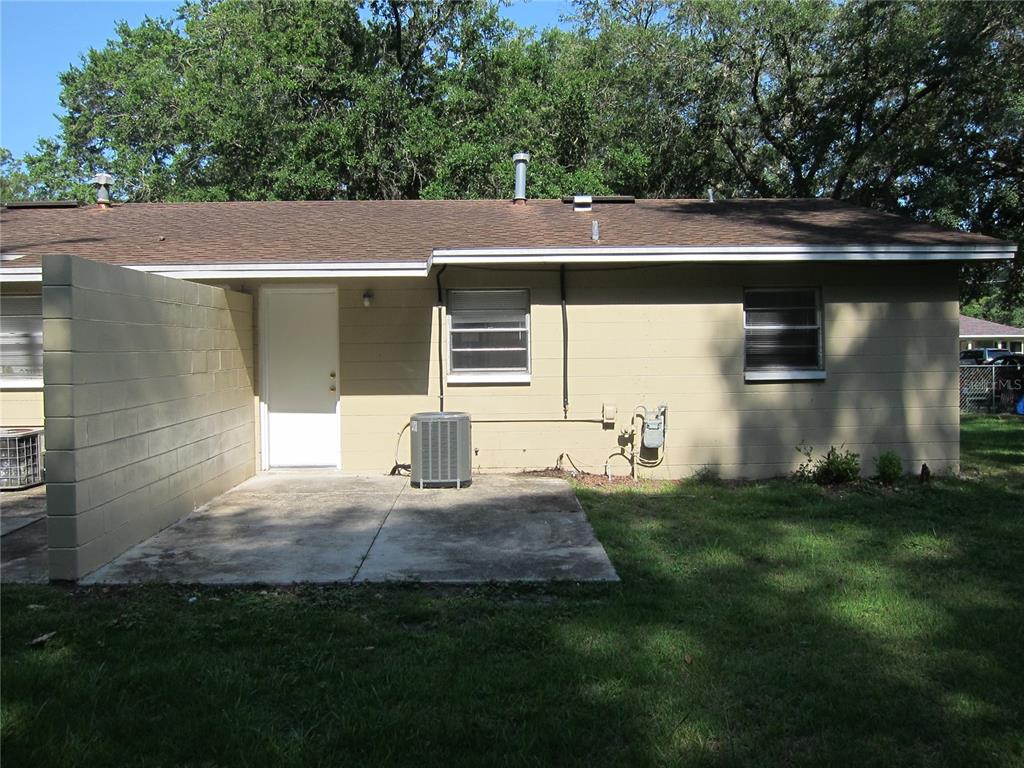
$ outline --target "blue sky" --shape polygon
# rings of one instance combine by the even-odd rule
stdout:
[[[171,16],[179,4],[178,0],[122,0],[107,2],[95,2],[91,0],[0,0],[0,144],[19,157],[32,150],[40,137],[52,136],[57,132],[58,124],[54,114],[60,110],[58,74],[80,60],[80,55],[91,47],[100,48],[114,35],[115,24],[122,19],[134,25],[147,16]],[[571,4],[566,0],[517,0],[503,13],[523,26],[549,27],[558,24],[560,16],[569,12]]]

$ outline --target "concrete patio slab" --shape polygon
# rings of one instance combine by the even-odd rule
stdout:
[[[48,583],[47,531],[45,521],[46,509],[46,492],[44,485],[20,491],[6,491],[0,494],[0,583]]]
[[[327,583],[352,580],[401,487],[393,478],[374,478],[380,482],[360,484],[359,493],[348,493],[344,477],[338,474],[266,473],[243,483],[162,532],[132,548],[82,581],[86,584],[115,584],[154,582],[210,584],[237,584],[252,583],[285,584],[304,582]]]
[[[619,580],[568,484],[562,480],[521,476],[480,476],[469,489],[410,489],[407,477],[353,477],[334,472],[262,472],[183,520],[133,548],[82,581],[87,584],[158,582],[210,584],[271,584],[391,581],[456,582],[567,580]]]
[[[6,535],[46,517],[46,486],[40,485],[28,489],[17,491],[5,491],[0,494],[0,536]]]
[[[0,538],[0,583],[8,584],[16,583],[46,584],[49,580],[48,572],[47,529],[45,519],[34,519],[28,524]]]
[[[408,580],[455,583],[568,580],[579,581],[615,581],[619,579],[568,483],[556,478],[477,475],[470,487],[454,491],[450,489],[411,489],[400,496],[355,579],[361,582]]]

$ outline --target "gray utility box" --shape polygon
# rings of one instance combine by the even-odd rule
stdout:
[[[472,448],[471,441],[471,419],[469,413],[453,412],[425,412],[414,414],[410,419],[411,445],[411,486],[421,488],[454,487],[459,488],[470,485]]]

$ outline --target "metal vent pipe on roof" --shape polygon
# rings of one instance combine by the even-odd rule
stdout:
[[[97,203],[101,206],[105,207],[110,205],[110,187],[114,179],[112,175],[100,172],[94,175],[91,181],[97,188]]]
[[[528,153],[523,152],[513,155],[513,161],[515,165],[515,176],[514,199],[514,204],[524,204],[526,200],[526,180],[527,166],[531,156]]]

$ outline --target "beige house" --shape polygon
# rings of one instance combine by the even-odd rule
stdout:
[[[764,477],[791,471],[800,460],[797,445],[844,445],[860,454],[866,471],[880,452],[894,449],[910,468],[925,462],[939,472],[959,465],[957,266],[965,261],[1013,258],[1015,245],[987,237],[945,230],[832,200],[637,200],[619,197],[500,201],[261,202],[54,207],[10,206],[2,212],[3,370],[0,425],[46,425],[52,577],[77,578],[256,471],[284,467],[332,467],[346,473],[385,473],[409,460],[409,415],[424,411],[465,411],[473,416],[473,471],[509,471],[560,466],[598,473],[680,478],[709,465],[727,477]],[[664,405],[663,444],[643,448],[644,416],[653,417]]]
[[[979,349],[998,349],[1017,354],[1024,352],[1024,329],[976,318],[960,315],[959,324],[960,351]]]

